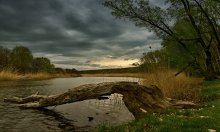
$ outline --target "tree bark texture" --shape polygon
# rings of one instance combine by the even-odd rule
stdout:
[[[23,98],[18,98],[16,97],[3,100],[5,101],[14,103],[18,103],[20,108],[42,108],[44,107],[60,105],[68,103],[72,103],[85,100],[92,99],[106,99],[102,97],[107,96],[116,93],[123,95],[123,100],[125,104],[128,109],[135,117],[135,118],[139,118],[141,115],[154,112],[158,112],[164,109],[169,108],[191,108],[196,106],[193,102],[177,101],[165,97],[159,88],[153,85],[145,86],[139,84],[135,82],[105,82],[106,83],[80,85],[82,86],[70,89],[66,92],[62,94],[49,96],[39,95],[33,95]]]

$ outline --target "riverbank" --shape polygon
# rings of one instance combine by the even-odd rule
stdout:
[[[98,73],[100,74],[80,74],[84,77],[132,77],[143,78],[144,74],[145,73],[102,73],[104,74]]]
[[[165,131],[174,132],[179,131],[177,132],[194,131],[206,131],[213,130],[220,131],[220,122],[219,124],[220,117],[219,112],[220,114],[220,80],[215,80],[217,81],[206,81],[202,83],[202,86],[201,91],[199,95],[200,97],[199,104],[200,104],[199,108],[195,109],[181,110],[176,110],[170,109],[165,111],[161,113],[156,113],[150,114],[143,118],[139,120],[135,120],[126,124],[114,127],[106,125],[99,126],[95,131],[101,131],[99,132],[106,131],[110,132],[135,131],[141,132],[146,131]]]
[[[166,97],[169,97],[175,99],[193,101],[198,100],[199,92],[202,82],[202,78],[196,78],[188,77],[184,74],[181,74],[176,77],[174,76],[176,72],[177,71],[165,70],[163,71],[157,71],[150,73],[113,73],[93,74],[80,74],[84,77],[130,77],[141,78],[143,84],[146,85],[155,85],[159,87],[163,92]]]
[[[16,131],[29,132],[32,127],[36,128],[37,131],[41,132],[49,132],[80,131],[88,131],[92,126],[93,128],[102,122],[108,122],[112,124],[121,124],[125,122],[131,121],[133,118],[132,114],[127,110],[126,106],[124,106],[120,96],[116,94],[111,96],[109,100],[90,100],[82,101],[78,103],[71,103],[55,107],[50,107],[47,111],[47,109],[36,110],[30,109],[26,109],[24,110],[18,109],[17,105],[11,104],[4,102],[5,98],[19,97],[23,97],[35,94],[48,96],[53,95],[57,95],[62,94],[70,89],[72,89],[81,85],[96,83],[103,83],[103,77],[77,77],[73,78],[58,78],[50,80],[38,81],[2,81],[0,84],[0,115],[2,116],[0,119],[4,119],[0,124],[0,132]],[[105,78],[105,80],[114,82],[117,81],[124,81],[125,79],[119,77],[113,78]],[[127,78],[126,81],[134,81],[134,78]],[[89,121],[87,117],[91,117],[94,119]]]
[[[79,75],[77,74],[52,74],[44,72],[34,73],[21,74],[15,71],[8,70],[4,70],[0,72],[0,81],[13,81],[28,80],[46,80],[56,78],[71,77],[79,77]]]

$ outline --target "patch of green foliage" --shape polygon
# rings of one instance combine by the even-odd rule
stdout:
[[[216,81],[208,81],[204,82],[203,86],[204,84],[204,86],[201,92],[201,101],[205,102],[206,101],[211,101],[216,99],[219,98],[220,94],[220,87],[219,89],[220,85],[219,83],[220,81],[218,80],[214,80]]]
[[[31,50],[26,47],[22,46],[19,46],[15,47],[11,50],[0,46],[0,71],[8,69],[17,71],[17,72],[21,73],[40,72],[52,72],[54,68],[54,66],[50,61],[48,58],[40,57],[42,58],[34,58],[34,56],[32,54]]]
[[[58,74],[79,74],[77,70],[73,68],[72,69],[68,69],[56,68],[55,67],[48,58],[42,57],[34,57],[32,54],[31,50],[26,47],[22,46],[19,46],[15,47],[11,50],[7,48],[0,46],[0,71],[6,70],[10,70],[15,71],[21,73],[31,73],[44,72]]]
[[[201,103],[201,107],[196,109],[180,110],[170,109],[165,111],[161,113],[154,113],[147,116],[142,119],[136,120],[133,121],[123,125],[112,127],[114,126],[110,126],[104,125],[100,126],[94,131],[103,132],[101,131],[114,132],[143,132],[147,131],[151,132],[207,132],[209,128],[210,129],[213,129],[220,132],[220,97],[219,99],[220,93],[220,80],[216,80],[214,81],[207,81],[203,83],[203,87],[201,90],[201,98],[203,99]]]

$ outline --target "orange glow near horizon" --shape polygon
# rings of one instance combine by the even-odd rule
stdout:
[[[129,67],[133,65],[131,64],[138,62],[138,59],[129,60],[121,59],[106,58],[103,59],[95,61],[93,61],[93,64],[97,64],[101,66],[105,66],[118,67]]]

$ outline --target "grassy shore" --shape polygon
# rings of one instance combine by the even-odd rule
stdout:
[[[207,81],[203,82],[201,78],[192,78],[188,77],[182,74],[174,78],[174,71],[159,71],[152,73],[141,73],[105,74],[83,74],[83,76],[96,76],[104,77],[102,76],[111,77],[136,77],[143,78],[143,85],[156,85],[164,92],[165,96],[170,97],[176,99],[181,99],[186,100],[193,101],[199,104],[199,108],[195,109],[183,110],[168,109],[160,113],[153,113],[146,116],[141,119],[130,122],[129,123],[117,126],[102,125],[93,131],[104,132],[102,131],[113,132],[147,132],[145,131],[162,132],[166,131],[169,132],[183,132],[187,131],[198,132],[196,131],[206,132],[210,129],[220,131],[220,97],[220,80],[212,81]],[[8,71],[4,71],[0,72],[0,80],[38,80],[49,79],[57,77],[62,77],[62,75],[54,75],[46,73],[24,74],[19,74],[16,72]],[[67,75],[63,75],[64,78]]]
[[[163,92],[166,96],[174,99],[178,99],[196,102],[200,107],[196,109],[182,110],[178,110],[170,109],[166,110],[161,113],[153,113],[146,116],[141,119],[130,122],[126,124],[117,126],[103,125],[99,126],[95,131],[104,132],[102,131],[113,132],[147,132],[145,131],[162,132],[166,131],[169,132],[182,132],[189,131],[195,132],[202,131],[206,132],[210,129],[220,131],[220,122],[219,124],[220,116],[220,97],[219,99],[220,93],[220,80],[219,80],[209,82],[205,81],[204,83],[202,78],[194,78],[188,77],[183,74],[178,75],[180,76],[174,77],[175,71],[159,71],[151,73],[140,73],[112,74],[114,73],[108,74],[88,74],[90,75],[85,74],[84,76],[95,76],[118,77],[138,77],[143,78],[143,85],[157,85]]]
[[[27,80],[44,80],[56,78],[67,77],[76,77],[79,75],[75,75],[71,74],[72,75],[66,74],[52,74],[44,72],[34,73],[21,74],[15,71],[9,70],[4,70],[0,72],[0,81],[12,81]]]
[[[220,80],[215,80],[217,81],[206,81],[202,83],[201,92],[199,93],[200,99],[200,107],[196,109],[182,110],[178,110],[170,109],[165,111],[161,113],[156,113],[150,114],[142,119],[133,121],[126,124],[114,127],[106,125],[99,126],[95,131],[100,131],[100,132],[104,131],[113,132],[144,132],[148,131],[159,132],[165,132],[163,131],[170,132],[206,132],[210,130],[216,130],[217,132],[220,131],[220,122],[219,124],[220,118]]]
[[[4,70],[0,72],[0,80],[4,81],[19,80],[44,80],[54,78],[54,76],[48,73],[42,73],[44,72],[39,73],[35,73],[21,74],[15,71],[9,70]]]

